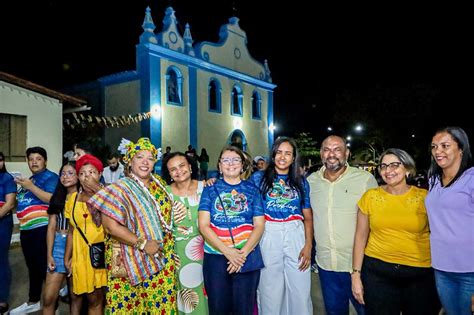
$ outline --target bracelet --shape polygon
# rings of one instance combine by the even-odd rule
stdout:
[[[353,269],[351,273],[350,271],[351,276],[353,274],[359,273],[360,275],[361,271],[360,269]]]
[[[139,237],[137,241],[133,246],[134,248],[139,250],[142,251],[143,251],[147,242],[148,241],[144,238],[143,237]]]

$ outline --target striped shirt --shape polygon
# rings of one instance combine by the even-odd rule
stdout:
[[[155,204],[149,195],[131,178],[123,178],[117,182],[106,187],[95,194],[92,198],[88,200],[88,205],[92,207],[121,224],[127,227],[130,231],[138,236],[150,240],[163,240],[163,235],[161,225],[157,210],[163,213],[171,213],[171,205],[170,201],[167,197],[163,197],[164,192],[154,183],[150,183],[150,191],[154,196],[159,195],[164,198],[158,201],[160,205],[160,210],[156,209]],[[124,264],[132,285],[139,284],[162,269],[162,262],[135,248],[121,243],[121,248],[124,259]]]
[[[18,204],[16,213],[20,223],[20,230],[29,230],[48,225],[48,216],[47,211],[49,204],[43,202],[35,195],[22,187],[18,191],[17,198]],[[46,169],[41,172],[33,175],[30,178],[33,183],[40,189],[44,191],[52,194],[54,191],[58,182],[58,175]]]

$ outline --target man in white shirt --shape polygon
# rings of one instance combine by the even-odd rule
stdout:
[[[105,167],[102,174],[106,185],[108,185],[114,183],[125,176],[124,173],[124,167],[120,162],[120,155],[117,153],[112,153],[107,159],[107,161],[108,167]]]

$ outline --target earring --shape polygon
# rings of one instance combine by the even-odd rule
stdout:
[[[189,171],[191,175],[192,173],[192,169],[190,167]]]
[[[172,182],[175,180],[172,178],[169,180]]]

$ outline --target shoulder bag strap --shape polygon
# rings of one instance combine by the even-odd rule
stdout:
[[[232,231],[229,224],[225,206],[215,185],[211,186],[213,187],[219,199],[221,205],[223,209],[225,218],[232,242],[234,245],[235,248],[235,242],[233,236]]]
[[[74,212],[76,204],[76,203],[78,196],[79,193],[77,193],[75,198],[73,207],[72,212],[72,217],[77,229],[85,241],[86,243],[89,247],[91,246],[89,242],[84,234],[78,225],[75,219]]]

